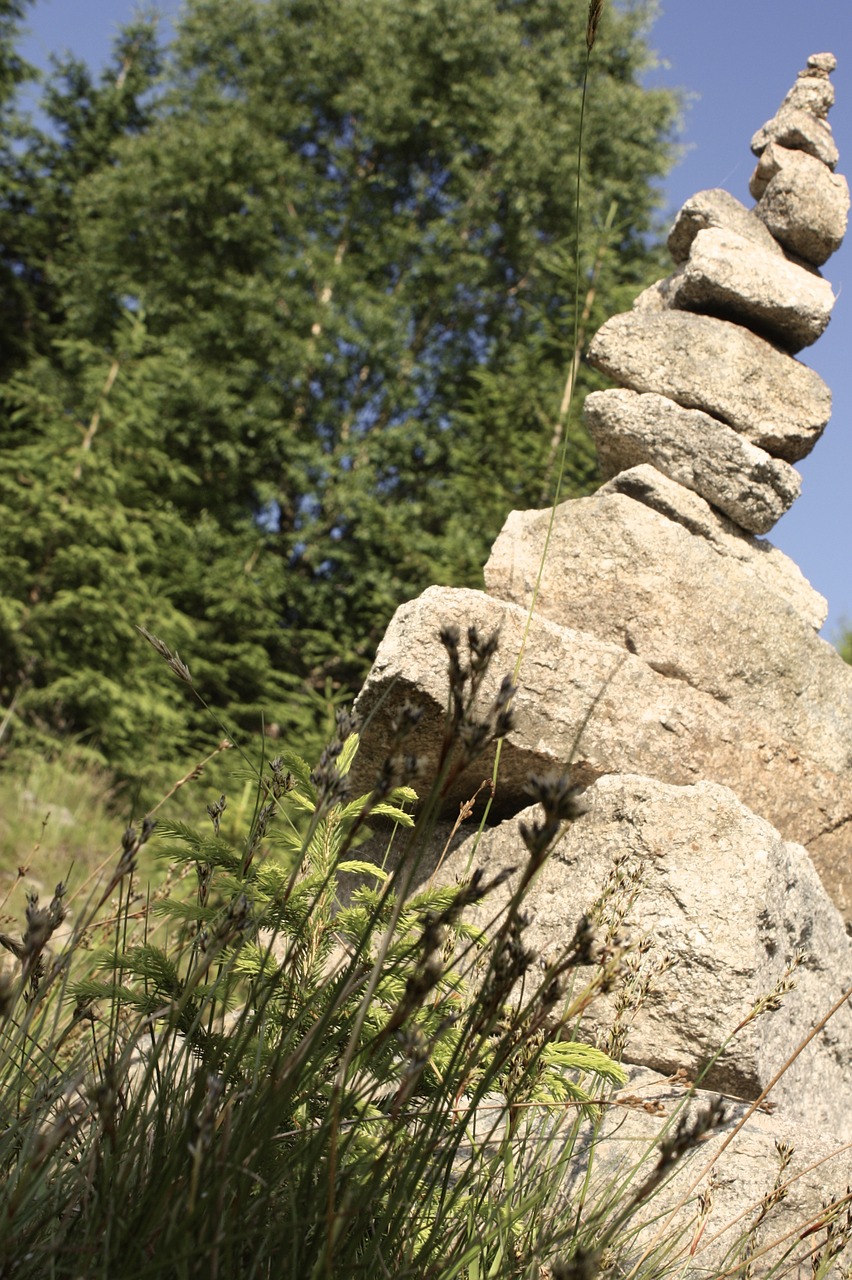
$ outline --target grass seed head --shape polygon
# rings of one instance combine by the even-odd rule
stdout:
[[[595,42],[598,28],[602,14],[604,5],[604,0],[591,0],[589,7],[588,14],[586,37],[587,50],[591,52]]]

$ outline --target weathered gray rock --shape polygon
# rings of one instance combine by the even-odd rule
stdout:
[[[668,248],[675,263],[685,262],[689,256],[692,243],[699,231],[709,228],[718,228],[732,231],[755,243],[767,252],[779,258],[783,257],[783,251],[760,219],[727,191],[716,188],[699,192],[686,201],[679,212],[668,237]]]
[[[655,282],[637,295],[632,304],[632,311],[643,313],[657,313],[674,307],[673,298],[677,283],[683,271],[682,267],[670,276]]]
[[[835,69],[836,61],[831,54],[812,55],[805,70],[801,71],[794,85],[786,95],[776,115],[753,136],[751,147],[759,156],[772,141],[784,147],[805,151],[833,169],[838,161],[838,152],[826,118],[835,100],[835,91],[829,75]]]
[[[750,182],[750,191],[758,201],[755,212],[776,240],[791,252],[816,266],[822,265],[840,245],[846,230],[850,200],[846,179],[830,170],[818,160],[802,151],[790,149],[772,141],[762,153]]]
[[[699,231],[693,242],[689,259],[669,283],[665,298],[668,307],[698,311],[743,324],[793,353],[815,342],[827,328],[835,300],[831,285],[819,275],[765,250],[736,232],[717,228]]]
[[[669,519],[684,526],[691,534],[707,539],[719,554],[732,556],[766,588],[791,605],[814,632],[820,630],[828,615],[828,602],[810,584],[793,561],[768,541],[751,536],[741,527],[711,507],[703,497],[673,481],[652,466],[643,464],[621,471],[598,489],[599,493],[621,493],[648,506]]]
[[[619,1275],[677,1276],[687,1280],[745,1274],[747,1258],[753,1275],[783,1275],[791,1280],[812,1280],[829,1248],[826,1205],[837,1201],[842,1218],[847,1187],[852,1183],[852,1156],[832,1135],[818,1132],[808,1121],[797,1123],[785,1114],[752,1109],[749,1104],[721,1094],[724,1113],[718,1126],[688,1148],[670,1178],[650,1196],[641,1195],[658,1164],[660,1148],[682,1121],[691,1132],[720,1094],[702,1089],[692,1090],[682,1076],[663,1076],[645,1067],[628,1065],[626,1085],[608,1094],[596,1122],[581,1120],[576,1128],[560,1114],[532,1112],[516,1138],[517,1168],[536,1175],[544,1164],[562,1158],[564,1204],[556,1208],[564,1220],[594,1221],[597,1228],[625,1207],[628,1196],[636,1195],[637,1210],[608,1243],[612,1271]],[[504,1099],[491,1095],[464,1120],[478,1151],[495,1155],[506,1125],[494,1117]],[[791,1149],[789,1164],[781,1177],[783,1196],[773,1195],[780,1172],[779,1143]],[[462,1161],[473,1155],[468,1141],[463,1141],[458,1153]],[[758,1223],[763,1199],[772,1197],[771,1207]]]
[[[806,844],[836,904],[852,918],[852,885],[848,869],[849,838],[852,833],[852,787],[847,776],[819,765],[802,751],[713,696],[653,670],[645,661],[594,636],[535,617],[527,638],[515,704],[515,725],[503,744],[493,814],[514,812],[528,803],[528,775],[566,768],[575,782],[586,784],[608,772],[637,772],[682,785],[708,778],[733,787],[786,837]],[[437,635],[442,625],[455,622],[463,632],[472,624],[484,635],[499,628],[500,652],[482,685],[480,706],[487,707],[522,647],[528,611],[471,590],[432,588],[396,611],[379,649],[370,676],[355,705],[365,724],[352,778],[355,794],[371,788],[387,755],[395,753],[393,722],[407,702],[421,707],[424,716],[405,752],[415,751],[423,767],[421,790],[434,775],[444,736],[448,696],[447,657]],[[451,780],[444,803],[453,812],[492,774],[493,748]],[[522,560],[515,565],[521,574],[529,565]]]
[[[635,945],[644,937],[652,946],[644,961],[651,970],[667,954],[672,966],[654,977],[649,997],[630,1023],[624,1059],[666,1073],[682,1070],[705,1086],[754,1100],[849,984],[852,955],[842,919],[824,889],[804,848],[786,842],[767,822],[751,813],[729,789],[707,782],[680,788],[638,775],[611,775],[595,782],[582,797],[589,811],[566,828],[525,899],[525,943],[543,956],[558,957],[570,941],[583,914],[591,911],[617,860],[623,875],[638,878],[634,899],[619,933]],[[792,1064],[773,1095],[784,1114],[852,1138],[852,1062],[842,1046],[852,1041],[852,1011],[847,1006]],[[472,866],[483,868],[488,880],[505,867],[524,867],[527,854],[518,827],[541,819],[539,808],[533,806],[496,827],[467,837],[446,854],[437,876],[442,884],[466,878]],[[775,989],[799,947],[808,955],[796,972],[796,988],[773,1015],[749,1018],[756,1003]],[[519,869],[469,917],[484,927],[509,900],[521,874]],[[597,999],[583,1024],[584,1034],[612,1026],[619,990]],[[425,881],[432,875],[439,848],[418,873]],[[723,1044],[745,1020],[746,1024],[716,1057]]]
[[[514,702],[514,728],[503,743],[496,808],[514,811],[526,804],[529,775],[569,765],[575,781],[587,783],[606,772],[635,770],[669,778],[674,767],[677,782],[692,782],[705,775],[707,754],[713,753],[723,771],[747,767],[741,731],[734,717],[712,697],[668,679],[618,646],[541,618],[535,618],[526,642],[518,692]],[[414,745],[427,779],[433,777],[443,741],[448,698],[447,657],[438,637],[444,623],[456,623],[463,634],[473,624],[483,636],[499,630],[500,651],[483,683],[479,705],[485,708],[496,695],[504,672],[511,671],[524,640],[528,610],[475,591],[433,587],[397,610],[379,647],[370,675],[355,704],[363,725],[360,749],[353,770],[353,785],[358,792],[371,786],[393,741],[392,723],[407,699],[424,710]],[[493,749],[465,771],[448,792],[450,806],[469,796],[493,768]]]
[[[524,1178],[559,1158],[563,1179],[563,1202],[556,1207],[563,1221],[594,1222],[598,1231],[635,1196],[636,1212],[607,1243],[611,1270],[617,1275],[677,1276],[689,1280],[744,1274],[748,1258],[753,1276],[782,1274],[790,1280],[812,1280],[829,1245],[826,1205],[839,1201],[840,1215],[845,1213],[845,1196],[852,1179],[852,1155],[833,1135],[819,1132],[812,1123],[762,1109],[718,1092],[692,1088],[683,1075],[665,1076],[641,1066],[626,1065],[626,1085],[603,1096],[599,1117],[574,1124],[560,1113],[532,1111],[516,1135],[516,1166]],[[496,1156],[505,1133],[504,1098],[490,1094],[465,1117],[465,1128],[478,1152]],[[652,1196],[641,1194],[657,1168],[661,1146],[682,1122],[691,1133],[699,1124],[705,1136],[688,1146],[676,1167]],[[709,1134],[701,1119],[720,1100],[725,1112]],[[779,1144],[790,1149],[789,1164],[781,1175]],[[474,1154],[466,1137],[459,1149],[460,1163]],[[768,1213],[761,1215],[762,1200],[773,1198]],[[775,1195],[776,1176],[783,1185],[783,1195]]]
[[[813,1280],[812,1259],[818,1250],[824,1258],[828,1239],[825,1205],[844,1197],[852,1179],[852,1158],[831,1133],[820,1133],[807,1119],[797,1123],[781,1110],[775,1115],[756,1110],[734,1134],[747,1112],[746,1105],[726,1098],[722,1128],[690,1151],[667,1186],[637,1213],[637,1222],[646,1226],[619,1233],[616,1272],[627,1275],[646,1254],[647,1274],[669,1274],[697,1280],[733,1273],[737,1262],[744,1266],[742,1247],[756,1223],[762,1199],[772,1194],[779,1165],[778,1142],[792,1146],[792,1160],[781,1180],[785,1188],[755,1232],[752,1275],[783,1274],[793,1280]],[[628,1182],[634,1192],[656,1163],[655,1145],[668,1136],[682,1116],[693,1122],[717,1095],[701,1090],[691,1097],[683,1083],[641,1067],[632,1067],[627,1084],[614,1095],[598,1127],[584,1126],[574,1147],[565,1188],[567,1207],[581,1200],[589,1215],[600,1201]],[[709,1196],[709,1214],[703,1214],[698,1195]],[[659,1265],[655,1267],[654,1250],[659,1250]]]
[[[781,108],[774,118],[766,123],[752,138],[751,149],[756,155],[761,155],[768,145],[773,142],[787,148],[800,150],[812,156],[833,170],[839,159],[839,153],[828,121],[820,118],[809,109],[804,109],[791,104]],[[826,83],[831,88],[830,82],[811,81],[815,85]]]
[[[852,767],[852,668],[799,617],[798,613],[734,560],[647,507],[618,494],[600,494],[563,503],[556,510],[535,607],[538,614],[567,627],[581,629],[643,658],[653,669],[704,692],[766,728],[770,741],[783,741],[838,774]],[[511,512],[484,569],[486,588],[497,597],[529,607],[551,517],[550,511]]]
[[[665,395],[687,408],[697,408],[724,421],[765,451],[792,463],[808,454],[822,433],[831,413],[831,393],[819,375],[741,326],[718,318],[663,310],[658,313],[636,312],[615,316],[604,324],[590,344],[588,358],[591,364],[631,390]]]
[[[803,76],[806,74],[816,77],[825,77],[831,74],[837,68],[837,61],[835,56],[829,52],[824,52],[810,55],[807,61],[807,71],[799,74]]]
[[[666,397],[623,390],[611,390],[590,394],[585,401],[584,418],[597,448],[602,473],[608,478],[637,464],[648,463],[677,483],[697,492],[747,530],[765,534],[798,497],[801,486],[800,476],[789,464],[774,458],[750,443],[731,428],[699,410],[685,409]]]
[[[800,111],[805,112],[823,120],[835,102],[834,86],[827,77],[811,76],[803,74],[786,96],[778,115]]]

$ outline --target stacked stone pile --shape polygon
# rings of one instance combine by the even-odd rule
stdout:
[[[415,749],[429,771],[442,750],[447,700],[446,656],[437,635],[448,622],[486,635],[499,628],[502,662],[489,672],[479,693],[485,707],[524,646],[513,728],[503,743],[491,828],[476,843],[462,831],[444,851],[447,825],[419,873],[462,879],[476,863],[490,873],[524,858],[517,823],[532,820],[527,785],[530,773],[561,772],[587,788],[588,811],[571,826],[530,895],[528,943],[558,953],[596,896],[615,855],[643,866],[632,924],[673,957],[632,1027],[624,1059],[645,1071],[695,1076],[802,947],[808,956],[780,1013],[749,1024],[712,1067],[703,1084],[753,1100],[852,979],[852,953],[844,921],[852,922],[852,671],[818,635],[827,607],[791,561],[761,537],[796,499],[801,483],[792,464],[810,452],[830,418],[830,392],[797,355],[826,329],[835,297],[818,270],[842,240],[850,201],[826,116],[833,99],[833,56],[817,53],[752,145],[759,158],[750,189],[758,203],[749,210],[723,190],[703,191],[683,205],[668,239],[676,269],[639,298],[632,312],[609,320],[592,341],[588,358],[620,386],[588,396],[585,413],[607,480],[596,494],[546,511],[511,512],[484,568],[486,592],[434,587],[396,611],[357,706],[365,722],[354,782],[366,790],[385,758],[404,702],[422,707]],[[852,1140],[852,1012],[846,1005],[773,1090],[780,1136],[807,1143],[815,1130]],[[470,798],[492,770],[493,752],[455,779],[449,798],[453,806]],[[766,1138],[766,1183],[772,1186],[772,1143]],[[606,1026],[613,1010],[603,1003],[596,1014]]]
[[[830,285],[817,270],[840,244],[847,224],[849,193],[845,179],[833,172],[838,156],[826,115],[835,97],[829,75],[836,63],[830,54],[813,55],[774,117],[752,138],[752,149],[760,157],[749,187],[759,203],[749,211],[724,190],[701,191],[682,208],[669,236],[669,247],[678,269],[639,297],[631,314],[616,316],[601,328],[589,350],[589,361],[626,389],[589,395],[584,412],[605,473],[612,476],[634,465],[649,464],[677,483],[696,492],[750,533],[765,534],[800,494],[800,478],[790,464],[809,454],[830,419],[831,393],[816,373],[795,359],[795,353],[816,341],[828,324],[835,299]]]
[[[589,360],[623,385],[588,396],[584,410],[608,481],[594,497],[560,506],[536,603],[536,613],[624,649],[669,681],[669,763],[647,767],[648,716],[624,698],[622,723],[638,768],[671,783],[705,778],[726,784],[786,837],[806,845],[838,907],[852,921],[852,672],[814,632],[825,620],[826,604],[779,551],[753,535],[766,532],[798,496],[801,480],[791,464],[811,450],[829,419],[830,390],[794,353],[825,330],[835,298],[816,266],[841,242],[850,205],[846,181],[832,170],[838,156],[825,115],[833,100],[831,54],[813,55],[775,116],[753,138],[759,158],[752,185],[759,202],[749,210],[724,191],[702,191],[684,204],[668,237],[676,271],[641,295],[631,313],[608,320],[590,344]],[[484,575],[490,594],[525,607],[531,601],[550,513],[513,511],[494,547]],[[587,750],[595,741],[591,726],[582,739]]]
[[[514,732],[504,746],[496,811],[515,812],[523,801],[523,780],[530,769],[564,766],[585,783],[608,773],[636,771],[679,786],[707,779],[727,786],[786,837],[806,846],[840,910],[852,920],[852,671],[816,633],[826,618],[827,604],[789,559],[754,532],[770,527],[797,495],[800,479],[789,462],[767,446],[782,439],[791,457],[810,448],[828,417],[830,395],[821,380],[792,354],[806,328],[814,336],[827,321],[833,297],[817,269],[793,260],[778,236],[807,248],[804,221],[821,222],[811,201],[816,183],[787,204],[788,225],[781,228],[769,184],[751,211],[723,191],[701,192],[683,205],[668,240],[679,269],[643,295],[633,313],[608,320],[591,344],[591,359],[610,351],[614,375],[635,385],[589,395],[585,410],[610,478],[595,495],[559,506],[535,603],[538,621],[527,646]],[[484,569],[487,594],[432,589],[397,612],[360,703],[366,709],[391,682],[434,700],[434,751],[443,736],[443,652],[434,640],[442,621],[503,627],[503,652],[516,652],[535,589],[550,511],[511,512]],[[846,223],[846,183],[828,167],[837,161],[825,112],[833,99],[831,54],[816,54],[753,145],[815,160],[831,193],[843,192],[832,225],[836,244]],[[702,313],[676,305],[692,262],[695,279],[739,280]],[[379,764],[397,693],[379,708],[361,748],[363,777]],[[778,298],[773,342],[753,316],[756,295]],[[822,320],[792,287],[790,272],[801,287],[823,291]],[[451,799],[466,797],[472,779],[463,774]],[[735,243],[734,266],[713,247]],[[788,347],[778,344],[782,316]],[[764,282],[748,293],[747,277]],[[698,253],[709,237],[711,254]]]

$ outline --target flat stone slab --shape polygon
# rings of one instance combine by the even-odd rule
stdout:
[[[793,463],[807,455],[821,435],[831,414],[831,392],[818,374],[743,327],[719,318],[665,310],[657,312],[639,311],[612,317],[598,332],[589,346],[588,362],[630,390],[664,395],[686,408],[699,409],[727,423],[748,440],[772,455]]]
[[[739,233],[717,227],[698,232],[692,244],[689,259],[667,285],[666,302],[669,307],[697,311],[740,323],[793,353],[815,342],[828,326],[835,300],[831,285],[819,275],[762,248]]]
[[[787,250],[809,263],[820,267],[839,247],[846,231],[850,201],[848,185],[845,178],[831,171],[817,159],[803,151],[790,149],[772,141],[763,152],[750,182],[750,192],[759,201],[754,211],[771,233]]]
[[[828,616],[828,601],[807,581],[796,563],[766,539],[754,537],[710,505],[699,494],[684,487],[650,465],[640,464],[616,474],[599,489],[599,493],[621,493],[647,506],[684,527],[692,534],[706,539],[719,554],[732,556],[765,588],[793,607],[810,628],[818,633]]]
[[[760,219],[750,210],[724,189],[714,188],[698,192],[685,202],[678,214],[668,236],[668,248],[675,263],[683,263],[688,259],[692,243],[699,231],[710,228],[716,228],[732,231],[744,237],[778,258],[783,258],[783,251]]]
[[[789,464],[769,456],[729,427],[699,410],[685,409],[664,396],[623,390],[611,390],[593,393],[585,400],[584,419],[597,448],[602,472],[607,478],[638,464],[649,464],[677,483],[701,495],[746,530],[765,534],[798,497],[802,485],[799,475]]]

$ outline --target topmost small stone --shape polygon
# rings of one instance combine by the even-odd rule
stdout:
[[[829,74],[835,71],[837,64],[837,59],[832,53],[824,52],[810,55],[807,61],[807,68],[810,70]]]

